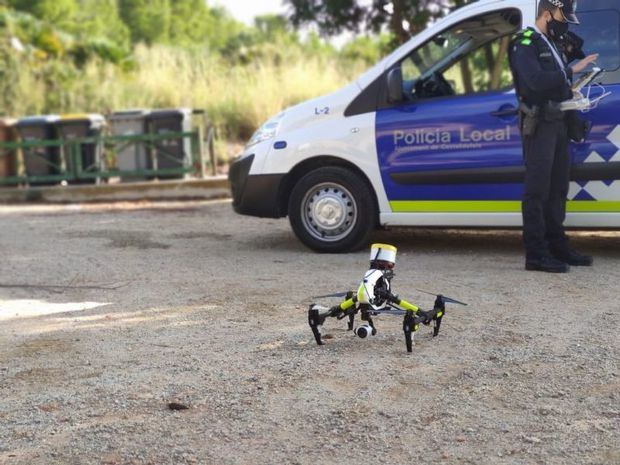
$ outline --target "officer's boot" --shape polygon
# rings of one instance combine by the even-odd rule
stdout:
[[[525,270],[534,271],[539,271],[555,273],[564,273],[568,272],[570,268],[568,264],[549,255],[542,255],[535,257],[530,257],[526,258]]]
[[[550,250],[551,254],[555,259],[560,260],[565,263],[572,266],[592,266],[593,262],[593,257],[588,255],[584,255],[578,252],[567,245],[560,248],[555,248],[551,247]]]

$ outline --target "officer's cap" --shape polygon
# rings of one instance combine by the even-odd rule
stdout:
[[[551,10],[559,7],[561,11],[567,22],[574,24],[580,24],[580,23],[576,15],[577,4],[577,0],[539,0],[545,9]]]

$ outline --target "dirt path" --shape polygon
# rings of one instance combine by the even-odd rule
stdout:
[[[427,327],[420,333],[412,355],[406,354],[399,318],[377,317],[379,335],[366,342],[346,332],[344,321],[327,324],[333,339],[317,348],[307,325],[306,309],[313,295],[354,288],[367,266],[367,251],[345,255],[320,255],[309,252],[294,238],[286,221],[253,219],[232,214],[229,202],[99,205],[84,207],[0,207],[0,464],[329,464],[334,463],[515,464],[620,464],[620,295],[620,232],[574,233],[574,245],[595,256],[595,267],[558,275],[524,272],[518,232],[400,230],[377,233],[375,238],[399,246],[395,291],[426,308],[433,299],[415,288],[439,291],[470,303],[470,307],[449,309],[440,337],[432,341]],[[188,410],[170,411],[166,404],[172,400],[190,406]]]

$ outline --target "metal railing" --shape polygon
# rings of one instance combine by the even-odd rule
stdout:
[[[123,135],[105,135],[67,140],[30,140],[15,142],[0,142],[0,162],[8,166],[7,157],[14,157],[9,163],[14,166],[16,173],[10,176],[0,176],[0,186],[41,184],[92,182],[98,183],[111,178],[137,178],[152,179],[176,177],[183,177],[190,175],[205,177],[209,165],[211,173],[215,175],[215,155],[213,149],[213,131],[209,130],[205,141],[203,128],[190,132],[175,132],[155,134]],[[133,147],[138,151],[139,145],[145,158],[143,163],[148,167],[129,170],[119,170],[118,160],[122,153],[127,153],[127,148]],[[48,171],[44,174],[37,174],[36,171]]]

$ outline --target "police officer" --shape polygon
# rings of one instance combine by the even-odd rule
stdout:
[[[525,269],[561,273],[569,271],[569,266],[591,266],[593,257],[580,254],[570,247],[563,227],[569,183],[570,160],[568,150],[569,137],[567,120],[569,116],[566,112],[560,112],[557,103],[572,98],[571,85],[573,74],[582,71],[599,56],[590,55],[570,66],[564,62],[556,44],[568,30],[568,23],[579,24],[575,11],[576,2],[572,0],[540,0],[535,25],[520,32],[511,43],[509,59],[519,101],[521,134],[523,142],[525,168],[525,181],[522,205],[524,243],[526,251]]]

